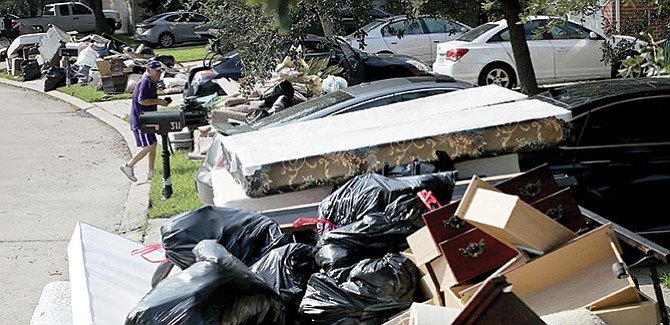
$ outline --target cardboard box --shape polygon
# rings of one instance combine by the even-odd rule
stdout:
[[[96,60],[96,62],[99,72],[102,77],[109,76],[111,76],[111,62],[107,60],[101,59]]]
[[[576,237],[575,233],[550,218],[523,201],[517,196],[502,193],[495,189],[478,188],[481,184],[472,183],[476,188],[472,191],[467,191],[462,203],[467,202],[467,207],[462,209],[460,205],[457,214],[468,222],[502,242],[514,247],[535,251],[539,254],[549,252],[568,241]]]
[[[587,308],[593,310],[604,309],[629,304],[636,304],[642,301],[631,276],[619,279],[612,273],[612,264],[617,263],[623,264],[620,254],[618,243],[611,225],[604,225],[569,242],[565,245],[545,255],[536,258],[516,268],[502,273],[512,285],[512,291],[534,311],[541,316],[565,310],[580,308]]]

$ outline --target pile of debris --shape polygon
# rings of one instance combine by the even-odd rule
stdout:
[[[175,62],[173,56],[155,56],[153,50],[142,45],[135,48],[112,36],[92,34],[81,38],[67,33],[52,25],[46,32],[22,35],[16,38],[6,50],[7,73],[14,76],[20,76],[26,81],[39,79],[46,75],[44,90],[48,91],[64,86],[74,84],[84,85],[93,84],[108,94],[131,92],[144,71],[148,60],[154,58],[163,64],[163,80],[169,87],[165,93],[182,92],[187,78],[186,69]]]
[[[205,207],[173,217],[161,228],[162,244],[171,270],[163,266],[153,279],[152,288],[127,316],[125,324],[169,323],[174,324],[467,324],[658,324],[657,304],[639,292],[621,257],[621,250],[611,225],[590,229],[568,191],[559,189],[546,165],[494,186],[474,177],[461,200],[444,206],[439,202],[449,202],[454,188],[455,172],[409,166],[394,172],[395,178],[376,174],[366,174],[355,177],[321,202],[318,219],[296,221],[291,227],[282,226],[260,213],[226,208]],[[408,171],[427,171],[415,176]]]
[[[348,86],[343,78],[334,76],[343,70],[338,66],[328,66],[328,58],[305,60],[299,57],[286,56],[282,62],[277,65],[270,79],[263,83],[256,86],[251,93],[243,95],[236,80],[229,78],[229,72],[218,72],[216,64],[210,69],[198,71],[194,74],[189,84],[190,88],[185,94],[185,103],[191,98],[200,102],[211,109],[211,124],[222,123],[242,124],[251,123],[309,99]]]

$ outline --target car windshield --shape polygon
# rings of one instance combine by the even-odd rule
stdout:
[[[483,24],[465,33],[458,38],[459,41],[471,42],[490,30],[498,26],[499,25],[493,24]]]
[[[165,14],[160,14],[151,17],[143,21],[142,23],[150,23],[154,22],[159,19],[167,15]]]
[[[256,129],[268,126],[276,126],[290,121],[294,121],[324,109],[331,106],[354,98],[351,94],[341,90],[339,90],[304,102],[290,107],[283,110],[249,125],[252,128]]]

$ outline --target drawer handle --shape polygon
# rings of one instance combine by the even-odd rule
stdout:
[[[564,212],[565,212],[562,204],[559,204],[557,207],[548,209],[546,213],[546,215],[555,220],[561,220],[564,216]]]
[[[520,195],[527,197],[531,197],[531,198],[536,196],[541,193],[542,188],[542,184],[541,180],[538,179],[537,181],[533,182],[529,182],[519,191]]]
[[[465,221],[453,214],[450,218],[442,221],[445,228],[449,227],[455,229],[459,229],[465,225]]]
[[[485,243],[483,239],[479,239],[481,240],[478,242],[469,242],[467,246],[464,248],[459,248],[458,250],[463,256],[475,258],[484,253],[485,247]]]

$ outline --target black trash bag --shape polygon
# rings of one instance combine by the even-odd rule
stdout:
[[[409,164],[402,166],[403,165],[396,166],[388,171],[387,177],[401,177],[418,175],[429,174],[447,171],[451,171],[455,170],[454,163],[445,151],[436,151],[437,161],[424,161],[416,160]]]
[[[23,71],[23,77],[24,81],[36,80],[41,78],[41,70],[37,60],[31,59],[27,60],[26,60],[21,63],[21,67]]]
[[[247,123],[252,123],[266,117],[270,115],[266,109],[262,107],[259,107],[247,114],[245,119]]]
[[[325,274],[319,273],[312,275],[308,283],[307,290],[300,306],[300,315],[314,324],[382,324],[389,318],[409,307],[413,300],[414,292],[418,282],[418,272],[416,266],[409,260],[400,254],[386,254],[382,258],[362,260],[352,268],[344,282],[339,283],[331,277]]]
[[[372,173],[360,175],[353,178],[320,202],[319,209],[319,218],[327,220],[337,225],[345,225],[362,219],[366,214],[383,213],[388,222],[395,222],[406,220],[420,221],[420,216],[426,209],[415,194],[423,189],[432,191],[434,196],[441,202],[446,203],[450,202],[453,190],[456,175],[455,171],[398,178],[391,178]]]
[[[60,67],[53,66],[46,72],[46,78],[44,82],[44,91],[46,92],[57,89],[57,88],[62,87],[66,85],[66,74],[65,69]]]
[[[257,212],[207,206],[204,206],[195,210],[177,215],[169,219],[161,228],[161,234],[162,244],[168,260],[180,268],[184,269],[196,262],[192,251],[196,244],[203,240],[214,239],[225,247],[229,252],[242,261],[245,265],[250,266],[272,249],[292,242],[292,236],[282,234],[277,222]]]
[[[316,246],[317,250],[315,256],[317,262],[325,271],[329,272],[341,268],[348,267],[365,258],[379,258],[388,253],[398,253],[408,248],[406,237],[418,230],[421,226],[410,220],[392,222],[386,218],[382,213],[377,213],[364,216],[363,219],[324,233]]]
[[[192,325],[227,324],[231,325],[274,324],[284,324],[285,306],[279,295],[242,263],[214,240],[204,240],[195,247],[193,252],[197,262],[178,274],[164,280],[142,298],[138,304],[128,315],[125,322],[126,325],[147,325],[151,324]]]
[[[280,96],[284,95],[288,97],[288,98],[292,100],[294,96],[295,91],[292,84],[288,80],[284,80],[278,84],[274,86],[269,88],[262,94],[261,99],[264,100],[264,106],[271,107]]]
[[[260,260],[251,266],[250,270],[256,274],[262,279],[281,296],[286,306],[286,323],[293,323],[297,316],[300,303],[303,298],[308,281],[311,275],[319,270],[318,269],[312,251],[313,247],[305,244],[295,243],[276,248],[271,251]]]
[[[266,112],[271,115],[281,111],[288,107],[292,106],[293,102],[289,97],[285,95],[281,95],[272,105],[272,107]]]

